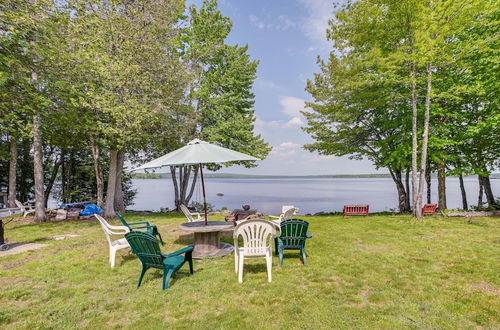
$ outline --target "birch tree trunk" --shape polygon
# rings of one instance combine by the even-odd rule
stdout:
[[[114,201],[114,205],[115,211],[122,212],[126,209],[125,208],[123,194],[122,180],[124,161],[124,157],[125,155],[123,150],[119,150],[117,156],[116,179],[116,184]]]
[[[17,140],[13,137],[11,137],[10,146],[10,159],[9,163],[8,186],[8,207],[12,208],[16,207],[15,201],[17,193],[16,189],[17,181],[17,152],[18,154]]]
[[[480,210],[482,209],[483,199],[483,186],[482,179],[481,175],[478,175],[479,188],[478,201],[477,209]]]
[[[426,98],[425,102],[424,125],[422,136],[421,165],[417,198],[417,202],[414,207],[416,214],[417,218],[422,218],[421,210],[422,206],[422,201],[424,186],[427,160],[428,138],[429,132],[430,110],[431,97],[432,85],[432,70],[433,68],[431,63],[426,64],[427,78]]]
[[[92,155],[93,159],[95,176],[96,180],[96,190],[97,204],[101,209],[104,204],[104,180],[100,157],[100,147],[93,138],[92,141]]]
[[[106,198],[105,209],[104,216],[110,218],[115,217],[115,204],[114,206],[116,188],[117,170],[118,154],[118,150],[114,149],[110,151],[110,158],[107,189]]]
[[[412,165],[411,169],[412,179],[412,200],[413,216],[418,217],[420,216],[420,210],[417,206],[417,197],[418,193],[417,186],[417,171],[418,163],[417,165],[418,149],[418,140],[417,136],[418,132],[417,127],[418,111],[417,106],[416,83],[416,79],[415,66],[413,64],[410,77],[411,81],[411,93],[412,115]]]
[[[462,198],[463,210],[468,210],[468,208],[467,197],[462,173],[460,173],[459,178],[461,194]]]
[[[432,184],[431,179],[431,172],[429,166],[428,166],[425,177],[426,181],[427,189],[426,194],[427,192],[427,203],[430,204],[431,202],[431,189]]]
[[[440,160],[438,164],[437,174],[438,180],[438,206],[439,210],[443,210],[447,209],[446,192],[446,168],[444,160]]]
[[[410,212],[411,208],[410,199],[410,171],[409,167],[406,171],[405,177],[405,181],[406,199],[406,203],[408,208],[407,212]]]

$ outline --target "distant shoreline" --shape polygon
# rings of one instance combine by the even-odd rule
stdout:
[[[391,174],[349,174],[327,175],[305,175],[301,176],[287,175],[258,175],[244,174],[222,173],[209,173],[205,174],[205,178],[226,178],[249,179],[300,179],[343,178],[391,178]],[[132,175],[132,179],[158,179],[171,178],[171,173],[134,173]],[[490,179],[500,179],[500,173],[493,173],[490,177]],[[469,177],[476,177],[474,176],[466,176]],[[448,176],[451,177],[456,177],[454,176]]]

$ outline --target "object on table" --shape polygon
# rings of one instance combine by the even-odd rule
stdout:
[[[188,246],[172,253],[166,254],[161,253],[161,252],[157,239],[153,236],[147,233],[141,232],[131,232],[125,235],[125,237],[131,247],[133,253],[136,254],[142,265],[142,270],[139,279],[137,287],[140,287],[145,273],[150,267],[161,269],[163,270],[163,290],[169,289],[169,281],[174,272],[181,268],[186,261],[189,262],[190,274],[193,274],[193,263],[192,258],[193,246]]]
[[[369,205],[344,205],[343,211],[343,215],[344,217],[348,215],[361,215],[368,216],[369,212]]]
[[[273,221],[275,224],[279,224],[283,221],[290,219],[295,213],[296,215],[296,208],[293,207],[288,209],[284,212],[278,216],[269,215],[269,220]]]
[[[156,225],[152,225],[148,222],[147,221],[131,223],[127,222],[120,213],[116,212],[116,214],[122,224],[127,227],[132,231],[143,231],[139,229],[143,229],[145,233],[146,232],[156,237],[158,237],[162,245],[164,245],[164,243]]]
[[[261,218],[265,215],[262,213],[256,210],[250,210],[234,209],[229,215],[225,216],[225,221],[233,221],[233,222],[246,219]]]
[[[265,258],[266,262],[268,278],[268,282],[272,282],[272,239],[275,235],[276,231],[276,226],[266,220],[256,219],[240,222],[234,230],[234,234],[235,268],[235,272],[238,273],[238,282],[243,283],[243,278],[244,258]],[[239,248],[238,241],[240,236],[243,240],[243,246]]]
[[[105,234],[109,247],[109,262],[112,269],[115,265],[116,251],[129,247],[129,244],[125,238],[121,238],[117,240],[113,241],[111,239],[111,235],[124,235],[130,232],[129,228],[125,226],[114,226],[109,224],[104,218],[97,214],[93,215],[95,216],[99,222]]]
[[[275,238],[275,244],[276,254],[279,255],[279,261],[280,267],[283,262],[283,258],[284,250],[300,250],[300,254],[301,254],[304,265],[306,265],[306,258],[307,254],[305,248],[306,239],[312,238],[312,234],[308,233],[308,229],[309,223],[303,220],[299,219],[290,219],[283,221],[280,225],[281,230],[280,232],[280,236]]]

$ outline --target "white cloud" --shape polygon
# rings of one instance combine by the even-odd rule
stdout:
[[[300,127],[304,126],[304,123],[300,117],[296,116],[297,117],[294,117],[284,124],[283,127],[288,128],[296,127]]]
[[[271,153],[270,151],[270,156],[273,156],[281,158],[286,158],[295,155],[301,149],[301,145],[299,144],[288,141],[289,142],[284,142],[278,145],[273,147]]]
[[[280,15],[276,18],[272,19],[268,18],[265,20],[255,15],[250,15],[249,18],[251,23],[259,29],[264,30],[264,29],[281,31],[285,31],[297,25],[290,19],[285,15]]]
[[[281,106],[282,107],[281,112],[289,116],[294,117],[300,117],[301,115],[300,111],[303,111],[305,107],[305,100],[302,99],[297,97],[289,96],[284,96],[280,98],[279,102]]]
[[[277,90],[282,90],[286,89],[284,87],[269,80],[261,78],[257,78],[256,83],[258,85],[262,87],[269,88]]]
[[[329,43],[326,38],[326,31],[328,27],[328,22],[333,16],[333,6],[331,1],[323,0],[297,0],[304,8],[307,14],[307,15],[302,18],[299,25],[305,36],[313,43],[321,46],[321,48],[327,47]],[[310,52],[314,49],[310,48]]]

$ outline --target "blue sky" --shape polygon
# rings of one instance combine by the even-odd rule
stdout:
[[[228,42],[232,44],[249,45],[249,52],[253,59],[259,60],[258,77],[254,85],[256,122],[255,128],[273,148],[268,158],[260,162],[258,167],[250,169],[235,166],[223,169],[222,172],[231,173],[296,175],[370,173],[377,172],[368,160],[358,161],[350,160],[345,157],[323,156],[305,150],[301,147],[312,140],[301,128],[306,123],[300,111],[304,109],[304,101],[312,99],[305,90],[306,80],[312,77],[319,69],[316,62],[317,56],[325,57],[332,47],[326,39],[326,30],[334,9],[332,0],[219,0],[219,8],[224,15],[230,17],[233,27]],[[199,5],[201,1],[193,0],[188,2]]]

